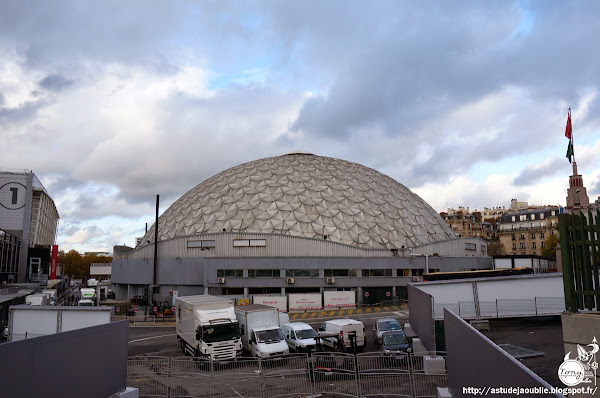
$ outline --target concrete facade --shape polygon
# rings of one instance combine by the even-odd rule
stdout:
[[[7,251],[0,253],[0,281],[7,281],[23,283],[27,280],[29,265],[29,251],[33,248],[46,248],[50,250],[51,245],[55,243],[58,225],[59,215],[54,202],[33,172],[25,170],[18,172],[0,170],[0,225],[1,237],[4,242],[0,246]],[[14,257],[18,251],[18,260]],[[20,245],[16,249],[14,245]]]

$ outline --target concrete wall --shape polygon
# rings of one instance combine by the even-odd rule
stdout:
[[[0,393],[4,397],[18,397],[41,398],[51,397],[74,398],[86,397],[91,398],[105,398],[125,389],[127,373],[127,360],[128,320],[98,326],[8,343],[0,344],[0,374],[3,380]]]
[[[566,312],[562,314],[562,322],[563,336],[565,355],[570,352],[569,359],[573,359],[578,356],[578,351],[577,346],[580,345],[588,352],[591,348],[587,345],[590,345],[594,339],[600,339],[600,312],[592,312],[570,313]],[[596,386],[600,386],[600,372],[597,373],[595,383],[591,382]],[[600,355],[597,354],[596,361],[600,360]]]
[[[411,327],[428,351],[435,351],[435,340],[433,332],[434,329],[432,307],[433,303],[430,295],[411,285],[408,285],[409,309],[409,320]]]
[[[465,322],[452,312],[446,309],[444,315],[448,388],[453,397],[471,397],[477,395],[502,396],[514,396],[518,394],[493,394],[484,392],[489,388],[512,387],[521,387],[525,388],[540,387],[551,389],[550,385],[483,335]],[[474,387],[482,390],[480,394],[466,393],[464,387]],[[555,396],[562,397],[562,395],[536,394],[528,394],[527,397],[542,397]]]

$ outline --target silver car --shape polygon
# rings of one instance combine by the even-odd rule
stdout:
[[[402,331],[402,327],[396,319],[392,318],[380,318],[375,320],[373,331],[373,339],[377,345],[381,345],[382,341],[382,334],[386,332],[393,331]]]

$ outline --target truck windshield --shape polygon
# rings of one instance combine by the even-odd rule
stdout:
[[[240,334],[238,328],[238,323],[234,324],[218,325],[209,326],[205,326],[203,329],[202,340],[207,343],[231,340],[235,340],[240,338]]]
[[[270,330],[258,331],[254,334],[256,334],[256,338],[258,343],[267,342],[278,341],[283,340],[283,336],[280,329],[272,329]]]
[[[300,330],[296,331],[296,335],[298,339],[306,339],[313,338],[317,335],[315,331],[311,328],[311,329]]]

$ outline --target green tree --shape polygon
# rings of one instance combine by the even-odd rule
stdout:
[[[544,243],[544,247],[542,249],[541,254],[544,256],[552,257],[556,258],[556,249],[558,242],[556,235],[550,235],[549,237],[545,239]]]

